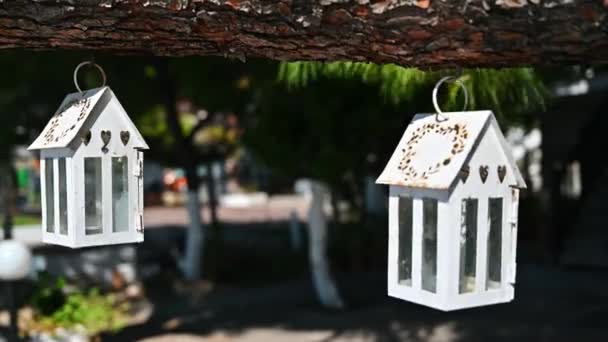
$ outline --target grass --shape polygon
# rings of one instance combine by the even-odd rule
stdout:
[[[34,225],[40,225],[41,223],[41,219],[40,215],[34,215],[18,214],[13,218],[14,226],[19,227],[17,226]],[[4,217],[0,215],[0,223],[4,222]]]

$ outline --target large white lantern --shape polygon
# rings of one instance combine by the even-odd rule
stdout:
[[[143,152],[148,146],[110,88],[104,87],[69,94],[40,135],[28,149],[40,151],[42,200],[42,232],[43,242],[75,248],[90,246],[139,242],[143,241]]]
[[[519,190],[525,185],[495,118],[491,111],[416,115],[408,127],[377,183],[390,185],[389,204],[389,233],[388,292],[391,296],[442,310],[452,310],[511,301],[514,297],[516,248]]]

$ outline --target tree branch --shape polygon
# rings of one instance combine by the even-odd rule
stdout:
[[[551,0],[472,0],[454,1],[424,0],[229,0],[0,0],[0,49],[22,48],[36,50],[92,50],[120,54],[150,54],[162,56],[217,55],[235,58],[260,57],[281,60],[342,60],[365,61],[423,67],[478,66],[507,66],[541,64],[608,63],[608,32],[607,13],[602,1],[580,0],[569,1]]]

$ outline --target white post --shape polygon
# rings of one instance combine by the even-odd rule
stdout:
[[[293,250],[297,251],[301,249],[302,241],[300,233],[300,226],[298,216],[294,209],[290,214],[289,222],[290,238],[291,246]]]
[[[198,189],[188,189],[187,194],[187,208],[190,224],[187,231],[187,239],[186,244],[185,259],[183,263],[183,269],[187,280],[196,280],[200,278],[201,274],[201,257],[203,250],[203,238],[202,225],[200,217],[200,210],[201,206],[198,194]]]
[[[309,227],[309,257],[311,265],[314,285],[321,303],[324,307],[335,309],[340,309],[344,307],[344,303],[340,296],[332,276],[331,275],[327,258],[327,221],[325,213],[323,209],[327,191],[321,183],[314,181],[300,181],[296,186],[296,191],[304,193],[310,203],[309,215],[308,219]]]

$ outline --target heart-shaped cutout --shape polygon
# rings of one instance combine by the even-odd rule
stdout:
[[[486,165],[481,165],[479,168],[479,172],[482,183],[485,183],[487,179],[489,172],[489,167]]]
[[[128,131],[121,131],[120,133],[120,137],[123,144],[124,145],[126,146],[127,145],[130,138],[130,132]]]
[[[469,176],[470,172],[470,168],[467,164],[465,167],[464,165],[460,171],[460,176],[462,183],[465,183],[467,180]]]
[[[498,166],[497,168],[498,178],[502,184],[505,178],[506,174],[507,171],[506,166],[502,165],[500,166]]]
[[[82,140],[85,145],[85,146],[89,144],[92,135],[90,130],[88,130],[84,135],[82,138]]]
[[[107,146],[109,144],[111,137],[111,132],[106,130],[102,130],[100,133],[101,138],[104,144],[102,148],[102,150],[104,153],[108,151]]]

